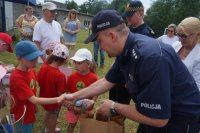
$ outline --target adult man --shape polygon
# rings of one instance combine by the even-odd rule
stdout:
[[[56,10],[57,8],[55,4],[51,2],[47,2],[43,4],[42,9],[43,13],[43,17],[35,26],[33,34],[33,40],[36,44],[40,50],[44,51],[48,48],[48,44],[52,43],[53,42],[59,42],[61,41],[63,36],[61,26],[59,23],[54,20],[56,16]],[[41,56],[44,62],[45,59],[45,56]]]
[[[112,57],[117,57],[115,62],[104,78],[99,80],[90,86],[72,94],[66,94],[65,99],[69,101],[74,101],[106,92],[115,85],[115,84],[125,80],[131,98],[135,101],[135,105],[127,105],[114,102],[110,100],[103,100],[97,112],[107,116],[118,113],[134,121],[139,122],[138,133],[144,133],[148,131],[148,133],[161,133],[165,132],[169,133],[176,132],[184,132],[188,131],[194,133],[198,133],[200,125],[199,121],[200,111],[200,93],[194,80],[185,66],[175,52],[172,47],[158,42],[154,39],[143,35],[130,33],[118,12],[114,10],[104,10],[96,14],[92,21],[92,34],[86,39],[85,43],[96,40],[100,41],[100,46]]]
[[[148,36],[152,37],[154,36],[154,32],[146,23],[145,24],[143,19],[144,15],[144,7],[142,3],[140,3],[142,2],[138,0],[134,0],[130,2],[127,6],[124,13],[123,12],[122,16],[127,18],[128,24],[129,27],[131,32],[136,33],[142,34]]]
[[[123,17],[126,17],[128,22],[128,26],[129,26],[131,32],[136,33],[142,34],[147,36],[152,37],[154,36],[154,33],[152,29],[145,23],[144,22],[143,18],[144,16],[144,7],[140,0],[132,0],[127,6],[124,13],[123,12]],[[109,99],[116,101],[120,103],[129,104],[131,99],[125,86],[125,83],[119,83],[121,84],[117,84],[110,90],[109,95]]]

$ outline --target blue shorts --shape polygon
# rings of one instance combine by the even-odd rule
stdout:
[[[33,123],[30,124],[22,124],[24,125],[20,124],[17,124],[17,132],[21,132],[22,129],[22,133],[32,133],[33,131]],[[23,127],[22,128],[22,126],[23,126]]]

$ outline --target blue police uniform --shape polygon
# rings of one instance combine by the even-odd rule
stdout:
[[[130,32],[124,48],[122,53],[116,60],[112,67],[106,75],[105,78],[110,82],[115,83],[119,83],[125,80],[127,85],[130,97],[134,100],[137,110],[142,114],[149,117],[157,119],[168,119],[176,121],[178,120],[175,118],[185,118],[195,118],[199,119],[200,113],[200,93],[196,84],[193,78],[174,50],[170,45],[166,45],[152,38],[142,35],[138,34],[134,34]],[[153,130],[150,131],[154,132]]]
[[[117,102],[125,104],[129,104],[131,99],[126,88],[125,87],[125,83],[119,83],[121,84],[117,84],[110,90],[109,95],[109,99],[114,100],[112,101],[117,101]],[[135,28],[131,27],[129,27],[131,32],[140,34],[145,35],[150,37],[154,37],[154,31],[145,23],[143,23],[143,24]]]
[[[153,30],[145,23],[143,23],[143,24],[135,28],[131,26],[130,29],[131,32],[140,34],[145,35],[150,37],[154,37],[155,34]]]

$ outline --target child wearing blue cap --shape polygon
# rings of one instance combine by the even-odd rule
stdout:
[[[21,119],[20,118],[24,111],[24,106],[26,106],[26,112],[24,118],[23,127],[21,123],[17,125],[17,129],[18,131],[22,128],[22,132],[25,133],[32,133],[33,128],[33,124],[36,120],[36,108],[35,104],[51,104],[56,103],[62,99],[63,99],[63,94],[59,97],[51,98],[40,98],[36,97],[36,90],[37,84],[35,72],[34,68],[37,62],[37,60],[39,56],[45,54],[39,50],[38,49],[34,43],[30,41],[20,41],[20,42],[16,44],[16,55],[19,62],[18,66],[16,68],[13,72],[10,79],[10,93],[13,97],[15,102],[11,102],[11,108],[10,113],[15,115],[15,120]]]

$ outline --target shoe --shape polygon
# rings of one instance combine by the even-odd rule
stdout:
[[[62,130],[60,128],[56,127],[55,130],[56,133],[58,133]]]
[[[60,128],[56,127],[55,129],[55,133],[58,133],[62,130]],[[48,129],[46,127],[44,132],[47,133],[48,133]]]
[[[99,67],[103,69],[104,67],[104,65],[102,65]]]

